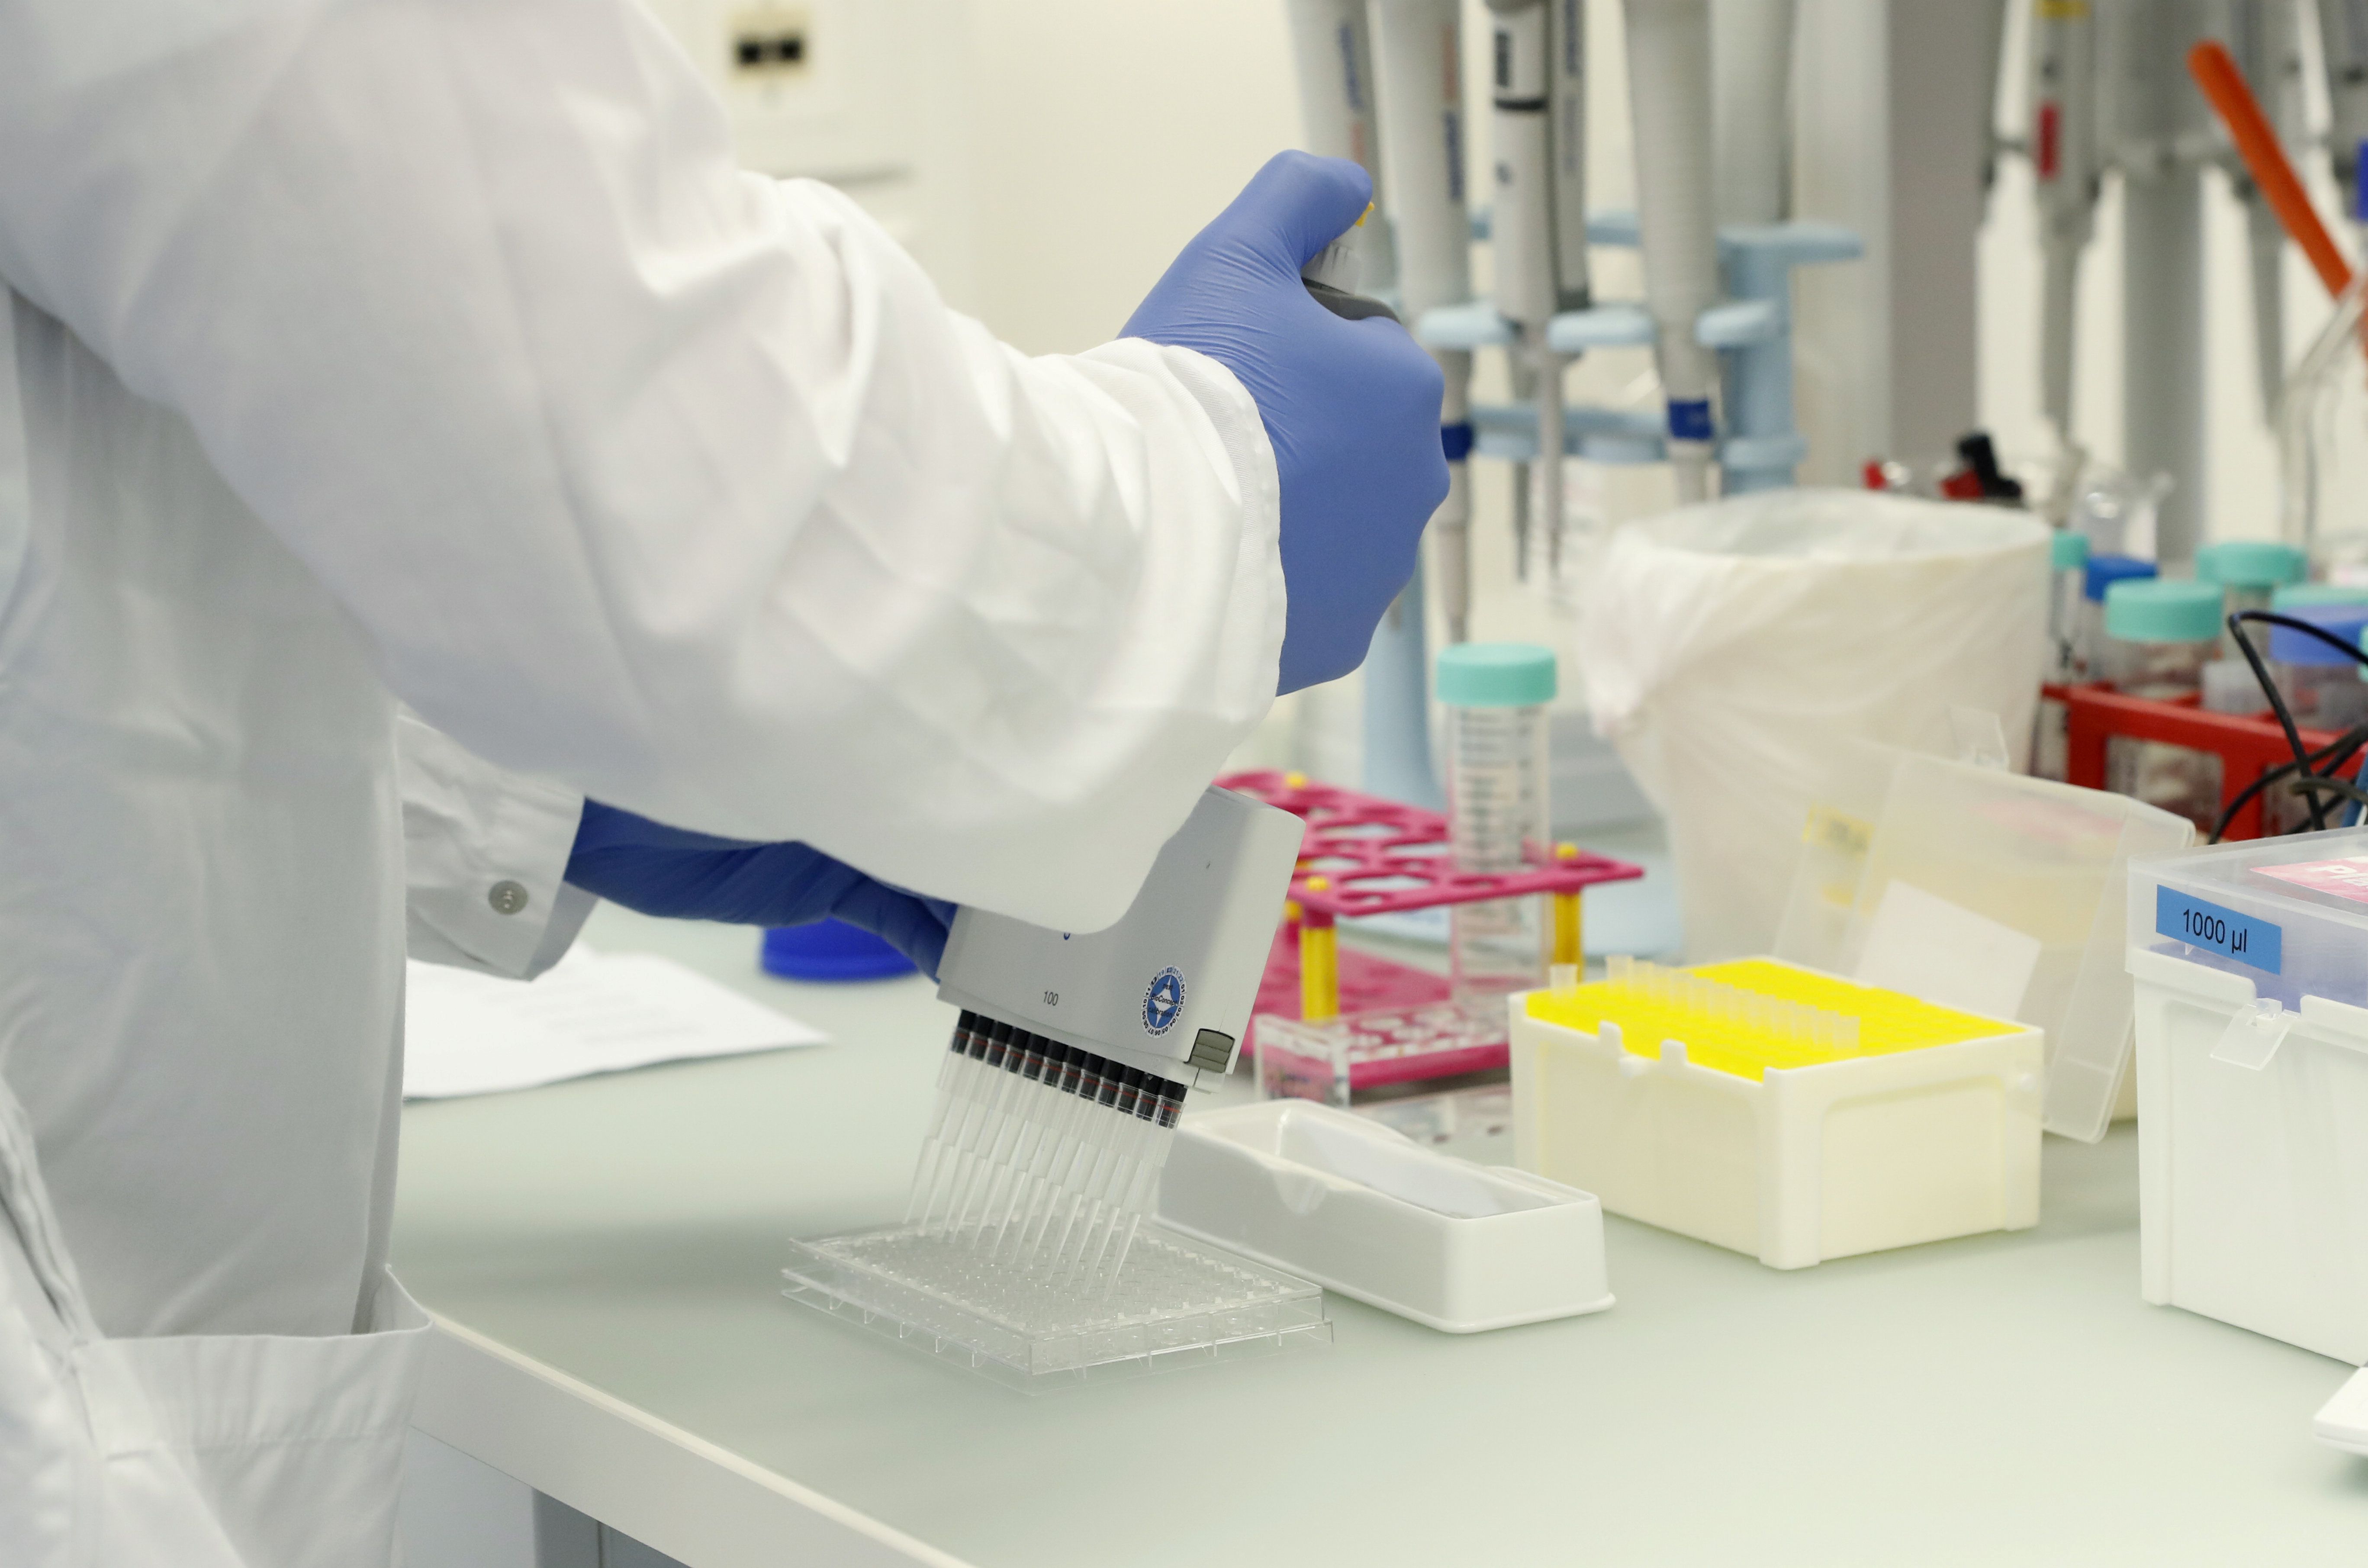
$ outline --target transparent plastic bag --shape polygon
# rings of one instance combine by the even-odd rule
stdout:
[[[1591,559],[1583,585],[1577,652],[1594,719],[1669,824],[1690,958],[1706,960],[1768,951],[1777,934],[1814,801],[1833,799],[1833,775],[1859,741],[1946,756],[1956,751],[1950,710],[1961,707],[1996,714],[2019,752],[2028,746],[2045,653],[2049,530],[2032,515],[1988,506],[1935,503],[1855,490],[1783,490],[1740,496],[1623,525]]]

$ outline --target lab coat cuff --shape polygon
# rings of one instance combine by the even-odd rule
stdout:
[[[1284,623],[1284,580],[1280,553],[1280,482],[1278,462],[1254,398],[1227,367],[1210,356],[1176,346],[1163,346],[1162,353],[1178,381],[1206,413],[1233,467],[1242,513],[1244,553],[1260,565],[1270,595],[1269,632],[1279,659]]]
[[[598,900],[563,880],[584,805],[580,793],[552,782],[509,772],[486,763],[406,711],[398,718],[398,751],[407,866],[409,951],[414,958],[512,978],[531,979],[564,955]]]
[[[1254,398],[1227,367],[1212,357],[1176,346],[1162,346],[1160,352],[1172,375],[1205,413],[1233,469],[1235,495],[1240,506],[1240,546],[1234,577],[1239,603],[1262,605],[1263,614],[1251,615],[1260,639],[1262,675],[1256,679],[1255,710],[1261,715],[1275,688],[1286,621],[1287,594],[1280,551],[1281,500],[1278,463]]]

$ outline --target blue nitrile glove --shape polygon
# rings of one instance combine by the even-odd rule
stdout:
[[[566,869],[565,881],[637,912],[660,916],[768,926],[795,926],[833,916],[884,938],[934,980],[956,905],[894,889],[802,843],[756,844],[677,829],[587,799]]]
[[[1124,335],[1206,353],[1230,369],[1254,398],[1276,457],[1281,481],[1281,551],[1289,601],[1279,690],[1286,692],[1346,674],[1361,664],[1379,619],[1413,574],[1422,528],[1447,492],[1449,480],[1439,432],[1443,381],[1438,366],[1396,322],[1382,317],[1345,321],[1308,296],[1299,269],[1355,222],[1372,199],[1371,178],[1354,163],[1290,151],[1270,160],[1227,209],[1190,243],[1126,324]]]

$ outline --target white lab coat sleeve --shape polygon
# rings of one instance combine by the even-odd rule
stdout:
[[[396,756],[405,844],[408,947],[411,958],[513,978],[532,979],[564,956],[598,900],[563,880],[583,805],[583,795],[564,786],[520,776],[483,761],[405,710],[396,720]]]
[[[1158,846],[1272,699],[1284,613],[1275,465],[1252,400],[1213,360],[1131,339],[1076,356],[1025,357],[944,305],[921,270],[852,202],[826,187],[738,171],[724,115],[691,64],[632,0],[28,0],[0,8],[0,275],[73,329],[137,392],[184,414],[225,480],[347,607],[395,693],[476,756],[669,823],[753,840],[803,839],[895,883],[1067,929],[1096,929],[1124,911]]]

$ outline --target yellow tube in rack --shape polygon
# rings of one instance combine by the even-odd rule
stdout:
[[[1550,894],[1552,904],[1551,944],[1548,959],[1549,965],[1573,965],[1584,969],[1582,894],[1575,892]],[[1555,859],[1565,861],[1577,858],[1579,853],[1577,845],[1563,842],[1555,846]]]
[[[1336,929],[1327,915],[1320,925],[1303,910],[1300,937],[1300,970],[1303,1020],[1315,1022],[1338,1017],[1339,1000]],[[1307,884],[1311,892],[1322,892],[1329,885],[1326,878],[1313,878]]]

